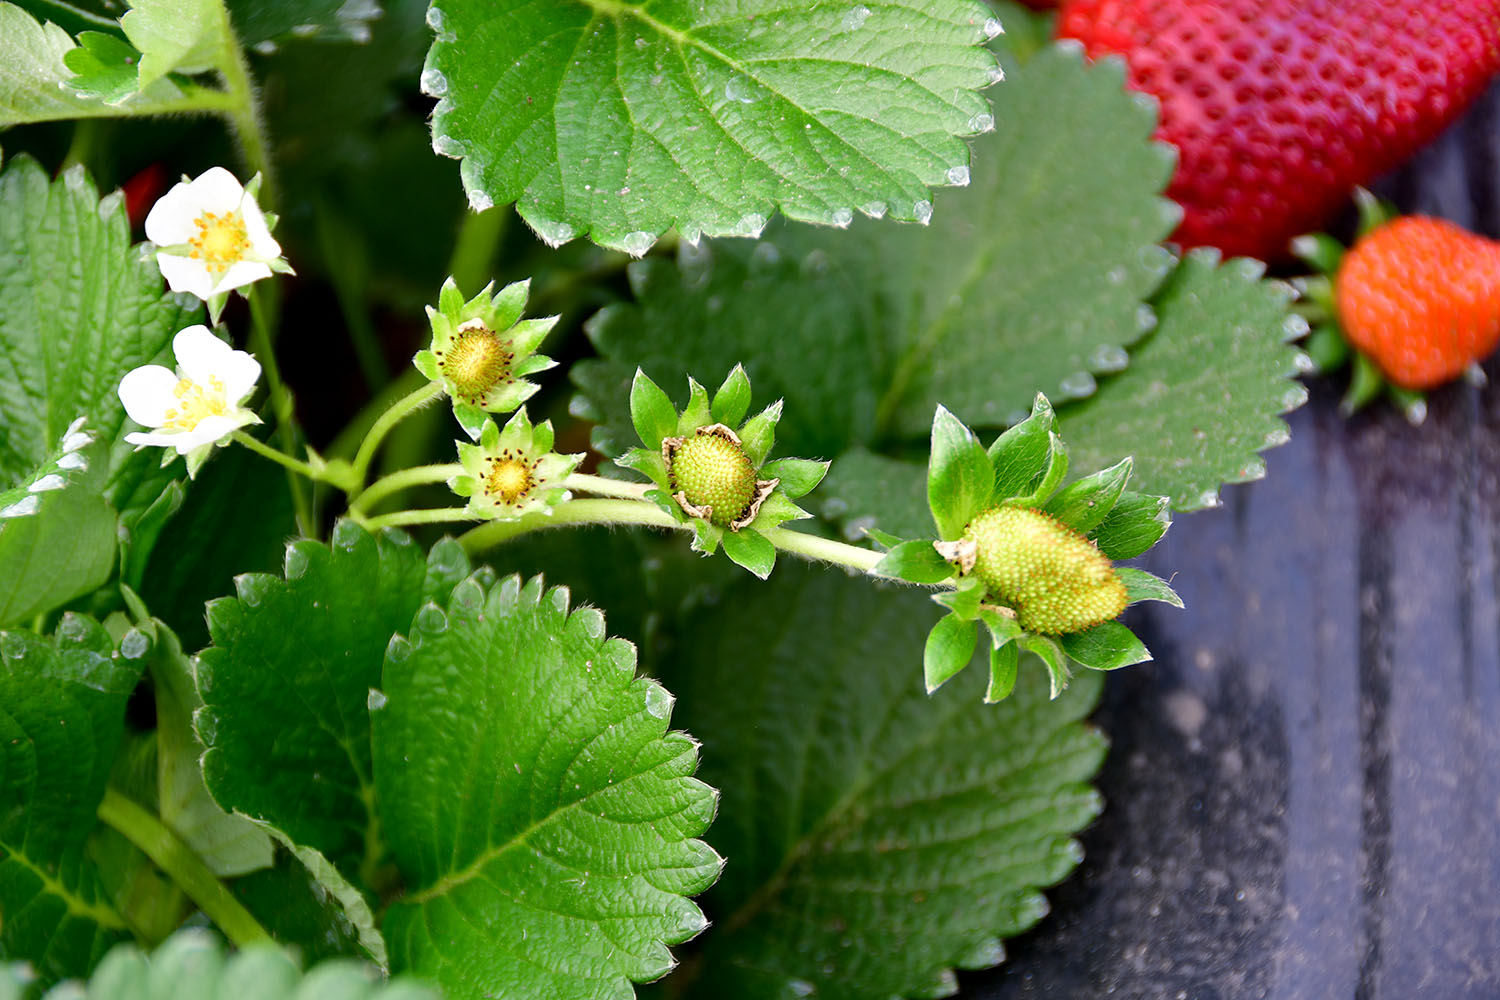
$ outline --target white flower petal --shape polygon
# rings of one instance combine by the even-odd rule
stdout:
[[[215,293],[225,292],[271,276],[272,271],[266,264],[254,261],[241,261],[232,265],[218,280],[214,288]]]
[[[246,410],[227,416],[209,416],[202,419],[192,430],[180,434],[174,444],[179,454],[185,455],[189,452],[204,445],[217,443],[248,422],[244,417]]]
[[[164,432],[160,430],[150,432],[130,432],[125,437],[125,442],[136,445],[137,450],[147,447],[162,447],[169,448],[174,447],[176,440],[183,435],[181,431]]]
[[[174,390],[179,380],[175,373],[159,365],[147,365],[132,370],[122,378],[118,391],[119,397],[131,420],[148,427],[160,427],[166,420],[165,412],[177,404]]]
[[[214,294],[216,281],[203,262],[184,256],[157,252],[157,263],[171,290],[175,292],[186,292],[202,299],[206,300]]]
[[[227,357],[235,352],[231,346],[213,334],[206,326],[199,324],[182,329],[173,338],[173,351],[181,375],[206,388],[214,376],[222,379]]]
[[[253,390],[262,370],[260,364],[250,353],[234,350],[225,357],[218,374],[225,386],[225,397],[228,403],[236,405],[242,402]]]
[[[271,234],[260,208],[253,198],[246,197],[243,202],[242,217],[245,224],[246,232],[251,244],[250,250],[253,255],[266,259],[273,259],[281,256],[281,247]]]
[[[189,241],[196,233],[195,221],[199,213],[197,200],[189,182],[180,182],[175,185],[153,205],[145,221],[145,232],[148,240],[160,246],[181,244]]]
[[[202,173],[189,184],[194,197],[204,209],[221,214],[239,209],[244,195],[244,188],[231,172],[224,168],[216,166]]]

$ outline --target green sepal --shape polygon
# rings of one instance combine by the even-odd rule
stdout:
[[[1312,233],[1297,237],[1291,241],[1290,248],[1293,254],[1323,274],[1335,274],[1338,270],[1345,252],[1343,244],[1327,233]]]
[[[1130,567],[1116,567],[1115,574],[1125,586],[1128,604],[1133,604],[1145,601],[1160,601],[1178,608],[1185,607],[1180,597],[1166,581],[1146,571]]]
[[[994,473],[993,504],[997,504],[1032,490],[1034,485],[1045,473],[1050,451],[1049,433],[1053,430],[1055,422],[1054,411],[1045,395],[1037,393],[1030,416],[998,436],[987,451]]]
[[[794,503],[778,490],[772,492],[764,501],[751,526],[761,528],[778,526],[788,521],[805,519],[811,517],[809,513]]]
[[[990,649],[990,677],[984,700],[988,704],[998,703],[1008,697],[1013,692],[1018,675],[1019,657],[1019,649],[1015,643],[1009,643]]]
[[[724,529],[702,518],[689,518],[694,535],[691,547],[695,551],[701,552],[705,555],[712,555],[717,549],[725,533]]]
[[[1067,447],[1056,432],[1048,431],[1048,450],[1045,467],[1039,480],[1035,482],[1031,493],[1013,498],[1010,502],[1018,506],[1035,507],[1042,505],[1052,494],[1066,477],[1069,465]]]
[[[644,498],[653,502],[662,510],[671,515],[680,523],[686,523],[689,519],[686,514],[670,495],[663,490],[649,490],[644,494]]]
[[[942,618],[934,625],[927,638],[924,650],[924,679],[927,693],[931,694],[963,669],[972,657],[977,644],[977,629],[972,620],[965,620],[951,614]]]
[[[946,608],[962,619],[971,621],[979,618],[981,605],[985,590],[984,582],[976,575],[959,578],[956,589],[949,591],[941,591],[932,595],[932,601]]]
[[[1150,549],[1165,534],[1171,523],[1170,498],[1147,495],[1126,490],[1120,496],[1108,514],[1089,535],[1103,553],[1113,561],[1135,558]]]
[[[1304,351],[1312,361],[1316,371],[1324,375],[1340,368],[1348,362],[1353,351],[1352,347],[1343,336],[1336,323],[1330,321],[1317,324],[1303,344]]]
[[[1002,613],[994,607],[982,605],[979,612],[979,617],[990,633],[992,647],[997,649],[1018,640],[1025,634],[1025,630],[1014,617]]]
[[[939,555],[929,540],[910,540],[897,543],[874,567],[873,572],[888,577],[922,585],[938,584],[951,578],[955,572],[954,567]]]
[[[1104,521],[1119,499],[1132,474],[1133,460],[1127,457],[1114,466],[1079,479],[1061,489],[1049,500],[1043,509],[1066,525],[1084,535]]]
[[[1111,670],[1151,660],[1151,654],[1131,630],[1119,622],[1108,621],[1084,631],[1060,636],[1061,646],[1071,659],[1090,669]]]
[[[706,389],[693,378],[689,377],[689,385],[690,395],[688,404],[681,413],[677,426],[677,436],[686,437],[701,427],[708,426],[712,420],[711,409]]]
[[[1340,403],[1340,410],[1346,416],[1352,415],[1378,398],[1385,387],[1385,379],[1371,359],[1362,353],[1356,352],[1353,357],[1350,386]]]
[[[491,422],[486,412],[478,407],[455,399],[452,406],[453,413],[456,420],[472,440],[478,440],[485,426]]]
[[[441,377],[441,371],[437,356],[430,350],[424,349],[417,352],[413,357],[413,365],[422,375],[430,381],[438,381]]]
[[[1387,384],[1385,393],[1412,426],[1419,426],[1425,421],[1427,414],[1426,394],[1422,391],[1409,389],[1392,384]]]
[[[711,416],[715,422],[733,427],[743,421],[748,411],[751,399],[751,388],[749,380],[741,364],[736,364],[714,396],[711,407]]]
[[[1055,700],[1067,686],[1071,678],[1071,673],[1067,665],[1067,659],[1057,642],[1048,637],[1029,633],[1018,640],[1020,647],[1040,658],[1048,671],[1050,682],[1050,697]]]
[[[933,419],[927,483],[929,505],[941,540],[959,539],[970,520],[989,507],[994,484],[994,474],[989,457],[970,429],[944,407],[939,405]]]
[[[796,458],[785,458],[766,463],[760,470],[760,478],[778,480],[778,492],[784,493],[788,498],[795,500],[807,494],[819,484],[825,476],[831,464],[830,462]]]
[[[739,433],[742,447],[751,464],[758,468],[765,460],[774,445],[775,431],[782,413],[784,402],[778,399],[744,424]]]
[[[901,544],[906,540],[901,537],[874,527],[867,527],[863,529],[869,537],[888,550],[893,549]]]
[[[647,449],[655,449],[658,453],[664,438],[674,436],[678,428],[678,414],[666,393],[638,367],[630,391],[631,418],[636,432]]]
[[[721,543],[725,553],[732,561],[746,569],[762,580],[767,579],[774,567],[776,560],[776,550],[774,545],[752,527],[723,533]]]
[[[616,465],[622,468],[636,471],[644,475],[664,491],[669,491],[669,482],[666,464],[659,449],[651,450],[644,448],[632,448],[623,455],[614,460]]]
[[[1379,198],[1366,188],[1360,186],[1353,192],[1359,217],[1357,235],[1362,238],[1375,229],[1389,222],[1399,214],[1394,205]]]

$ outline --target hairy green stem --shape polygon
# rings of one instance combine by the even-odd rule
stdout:
[[[259,360],[266,375],[270,401],[276,422],[276,431],[283,449],[288,451],[296,447],[295,404],[291,393],[281,376],[272,341],[270,310],[265,301],[267,294],[259,287],[252,287],[249,298],[252,321],[249,346]],[[300,480],[288,473],[288,484],[299,528],[303,535],[311,537],[315,534],[316,526],[310,495]]]
[[[463,473],[463,467],[455,463],[447,463],[407,468],[379,479],[358,495],[350,504],[351,511],[366,512],[381,500],[398,491],[415,486],[445,482],[452,477]]]
[[[235,946],[240,947],[271,939],[267,932],[191,849],[153,814],[113,789],[107,789],[97,811],[100,820],[118,832],[150,858],[218,927]]]
[[[261,174],[260,202],[262,208],[273,209],[276,203],[276,187],[270,152],[270,145],[264,127],[258,93],[250,73],[248,62],[235,34],[226,4],[222,1],[215,5],[220,20],[223,44],[218,64],[231,103],[224,113],[234,130],[241,145],[244,159],[251,174]]]
[[[646,493],[655,487],[651,484],[644,484],[611,479],[587,474],[575,473],[566,478],[563,485],[569,490],[595,494],[600,496],[638,500],[643,499]]]
[[[471,513],[463,507],[406,510],[374,517],[362,518],[361,523],[367,530],[374,531],[384,528],[411,525],[461,522],[479,520],[482,516]]]
[[[481,552],[517,537],[537,531],[573,525],[636,525],[677,530],[690,530],[689,526],[681,523],[652,503],[635,499],[590,499],[564,501],[547,510],[532,512],[514,520],[489,522],[472,529],[459,539],[470,554]],[[882,557],[880,553],[817,536],[776,527],[757,530],[778,549],[803,558],[845,566],[863,572],[870,572]]]
[[[231,439],[252,451],[286,468],[289,475],[293,474],[315,481],[325,481],[323,474],[311,464],[295,458],[269,446],[240,429],[232,432]]]
[[[398,400],[376,419],[360,446],[353,463],[357,481],[363,483],[370,464],[383,439],[399,422],[417,410],[443,396],[443,387],[437,383],[425,382],[422,386]]]

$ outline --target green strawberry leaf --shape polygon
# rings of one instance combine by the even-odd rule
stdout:
[[[1257,452],[1286,442],[1290,432],[1279,415],[1304,403],[1307,389],[1295,380],[1306,364],[1305,356],[1290,342],[1306,325],[1286,311],[1292,291],[1280,282],[1260,280],[1265,265],[1245,258],[1220,264],[1212,251],[1195,251],[1187,256],[1154,302],[1161,326],[1134,351],[1129,369],[1104,384],[1098,394],[1059,413],[1060,424],[1079,467],[1095,469],[1124,455],[1134,456],[1133,487],[1143,492],[1171,496],[1174,508],[1185,511],[1217,505],[1219,485],[1259,479],[1266,468]]]
[[[33,160],[18,157],[0,172],[0,423],[7,431],[0,439],[0,483],[13,483],[40,463],[78,417],[85,417],[87,429],[106,444],[109,454],[106,499],[121,513],[148,506],[182,470],[178,463],[163,471],[157,448],[136,453],[123,437],[131,429],[116,391],[121,377],[132,368],[149,363],[173,364],[169,343],[177,331],[199,320],[201,304],[189,297],[163,293],[162,280],[153,258],[130,244],[130,226],[120,195],[100,196],[81,168],[73,168],[53,182]]]
[[[488,589],[472,579],[455,587],[446,612],[430,602],[417,614],[409,636],[391,642],[382,679],[385,704],[374,713],[375,772],[384,829],[407,886],[383,918],[394,966],[434,978],[451,996],[630,997],[630,981],[656,980],[675,964],[666,946],[692,938],[706,923],[689,897],[712,885],[722,861],[697,839],[715,814],[716,793],[694,777],[697,744],[685,734],[667,730],[673,697],[655,681],[636,676],[634,646],[606,636],[603,615],[591,608],[568,609],[569,592],[512,577]]]
[[[940,402],[973,427],[1003,427],[1027,415],[1039,389],[1057,403],[1093,393],[1097,377],[1123,368],[1127,351],[1156,321],[1145,301],[1171,269],[1171,255],[1156,244],[1175,227],[1179,211],[1158,195],[1171,174],[1171,154],[1151,141],[1155,114],[1125,91],[1118,64],[1086,65],[1078,55],[1057,47],[1046,49],[992,92],[1006,129],[974,140],[974,182],[968,189],[941,192],[929,228],[856,222],[846,234],[791,224],[774,227],[758,242],[722,241],[680,249],[677,268],[662,260],[644,260],[630,271],[635,302],[609,306],[587,324],[601,359],[575,368],[579,411],[596,422],[595,444],[614,455],[629,441],[625,394],[637,364],[661,380],[683,371],[716,378],[726,358],[741,358],[759,390],[789,399],[786,445],[795,453],[833,458],[855,444],[874,447],[925,435]]]
[[[831,1000],[943,995],[954,991],[952,967],[994,964],[1004,955],[997,940],[1031,927],[1048,909],[1039,888],[1060,881],[1080,860],[1074,834],[1099,813],[1100,799],[1087,783],[1104,757],[1104,739],[1082,723],[1102,687],[1095,673],[1080,677],[1057,701],[1050,701],[1041,670],[1026,668],[1012,696],[996,707],[976,705],[987,681],[982,671],[967,671],[929,697],[913,670],[933,608],[923,595],[789,565],[767,584],[741,585],[688,627],[662,674],[680,692],[679,715],[704,742],[703,777],[721,787],[725,804],[711,837],[731,862],[704,904],[713,921],[687,994],[720,1000],[813,995]]]
[[[114,644],[103,628],[91,619],[65,614],[54,637],[43,638],[28,632],[0,632],[0,913],[0,955],[31,962],[42,984],[89,971],[111,945],[129,936],[128,926],[107,899],[94,863],[86,854],[86,840],[97,825],[96,813],[120,743],[126,703],[140,676],[148,640],[135,633],[116,657]]]
[[[119,20],[128,40],[141,54],[138,70],[138,85],[143,88],[172,72],[195,74],[215,68],[225,48],[224,24],[220,0],[131,0],[131,7]]]
[[[116,513],[99,494],[106,459],[102,448],[78,421],[68,427],[46,460],[15,487],[0,492],[0,627],[20,623],[92,590],[106,582],[114,565]]]
[[[248,573],[235,579],[238,597],[215,600],[207,609],[213,645],[199,655],[198,684],[205,704],[196,721],[206,750],[201,764],[208,789],[221,807],[273,825],[296,844],[316,848],[338,868],[370,884],[384,862],[385,847],[378,830],[370,746],[370,704],[378,703],[385,649],[393,634],[406,630],[423,602],[445,595],[468,571],[468,563],[454,541],[441,542],[425,557],[406,534],[390,531],[372,537],[347,520],[336,527],[331,548],[310,540],[294,541],[286,549],[284,577]]]
[[[109,951],[87,982],[62,984],[47,992],[41,1000],[175,1000],[183,998],[243,998],[252,1000],[312,1000],[317,997],[344,1000],[439,1000],[439,992],[409,977],[387,982],[375,968],[346,960],[328,961],[302,972],[287,952],[270,943],[253,944],[228,955],[213,933],[200,928],[184,928],[167,939],[148,958],[133,944],[122,944]],[[26,968],[15,963],[0,968],[0,997],[20,997],[30,981]]]
[[[790,7],[776,0],[746,0],[727,10],[676,4],[626,4],[608,0],[561,0],[541,6],[517,0],[439,0],[427,16],[437,35],[421,77],[425,92],[440,99],[433,115],[433,147],[463,160],[460,173],[475,210],[510,201],[541,238],[554,246],[581,234],[639,257],[665,229],[676,227],[695,243],[700,235],[755,235],[776,208],[795,219],[847,226],[856,212],[924,222],[931,214],[930,187],[967,182],[969,153],[959,136],[994,128],[989,106],[977,92],[1001,77],[994,56],[979,44],[1001,27],[978,0],[932,0],[922,5],[834,5]]]

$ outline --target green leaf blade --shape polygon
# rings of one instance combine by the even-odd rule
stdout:
[[[462,159],[461,174],[474,207],[515,201],[521,215],[544,240],[555,245],[580,235],[639,256],[670,226],[689,234],[756,235],[777,207],[793,218],[846,226],[856,210],[924,221],[931,214],[930,187],[964,181],[969,157],[960,136],[982,130],[994,121],[980,91],[997,77],[994,56],[978,44],[999,24],[974,0],[942,0],[919,7],[789,8],[772,0],[752,0],[727,12],[680,4],[631,5],[595,0],[554,3],[541,10],[521,1],[444,0],[428,17],[438,34],[422,74],[429,93],[440,98],[433,120],[434,149]]]
[[[997,706],[980,705],[984,672],[969,670],[929,697],[914,669],[933,608],[921,595],[788,565],[768,585],[742,585],[719,606],[720,613],[693,624],[662,672],[681,695],[679,714],[705,742],[704,777],[723,789],[724,807],[710,837],[731,862],[704,903],[713,919],[688,996],[732,1000],[814,993],[833,1000],[922,995],[951,978],[947,970],[962,962],[973,966],[983,940],[990,963],[996,960],[995,938],[1017,934],[1047,912],[1038,888],[1060,880],[1079,860],[1070,836],[1097,815],[1101,801],[1086,783],[1102,759],[1104,739],[1081,723],[1101,690],[1098,674],[1082,675],[1062,698],[1051,702],[1041,670],[1024,670],[1013,695]],[[731,651],[748,647],[765,651],[750,672]],[[840,622],[838,642],[828,643],[828,622]],[[736,698],[722,698],[725,684],[733,684]]]
[[[1287,313],[1290,291],[1283,283],[1261,280],[1262,265],[1242,258],[1219,265],[1216,254],[1197,250],[1186,257],[1153,303],[1160,318],[1159,328],[1134,351],[1130,368],[1104,384],[1096,395],[1059,413],[1062,428],[1080,466],[1097,467],[1128,453],[1135,457],[1133,484],[1140,491],[1171,496],[1173,508],[1186,511],[1217,505],[1220,485],[1259,479],[1266,469],[1257,452],[1284,443],[1290,434],[1280,415],[1306,401],[1307,389],[1295,380],[1303,364],[1301,352],[1288,342],[1302,327]]]
[[[430,605],[417,616],[410,640],[393,643],[384,668],[385,705],[374,717],[376,779],[393,855],[410,882],[407,896],[388,910],[384,925],[394,965],[433,977],[454,995],[629,996],[629,982],[658,978],[674,964],[665,947],[694,936],[706,923],[686,896],[710,885],[722,862],[697,836],[715,814],[716,794],[695,778],[696,742],[666,730],[673,698],[656,682],[635,676],[634,648],[622,640],[606,638],[602,615],[590,608],[569,611],[567,590],[544,591],[539,577],[522,587],[513,576],[486,592],[469,582],[457,589],[445,615]]]

